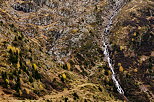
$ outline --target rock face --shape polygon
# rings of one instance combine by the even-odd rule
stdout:
[[[113,18],[113,23],[110,30],[109,35],[107,35],[109,48],[110,53],[116,73],[117,78],[125,92],[125,95],[130,102],[149,102],[154,100],[154,83],[153,52],[154,52],[153,45],[154,33],[153,29],[154,13],[154,2],[150,0],[74,0],[0,0],[0,61],[0,95],[2,96],[2,100],[32,99],[37,99],[41,101],[45,100],[50,101],[99,101],[103,102],[110,101],[115,101],[119,102],[125,100],[122,96],[118,94],[111,77],[111,72],[104,58],[103,52],[101,48],[102,46],[102,40],[101,36],[107,26],[108,22],[114,11],[115,2],[122,2],[118,7],[121,7],[117,16]]]
[[[36,5],[33,3],[27,2],[29,3],[16,3],[12,5],[13,8],[18,11],[22,11],[26,13],[33,12],[35,12],[37,9],[37,5]]]

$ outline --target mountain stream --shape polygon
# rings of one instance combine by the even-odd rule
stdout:
[[[112,73],[112,79],[117,89],[117,90],[119,93],[120,94],[126,99],[125,94],[124,96],[124,91],[116,78],[116,73],[115,73],[112,61],[110,57],[108,46],[110,45],[108,45],[108,41],[107,37],[110,33],[110,30],[112,26],[113,20],[113,18],[117,15],[120,10],[120,9],[124,4],[123,5],[123,0],[115,0],[115,5],[113,7],[113,11],[110,17],[109,18],[107,25],[104,30],[104,33],[102,33],[102,40],[103,38],[102,43],[102,49],[104,52],[105,57],[107,61],[109,67]]]

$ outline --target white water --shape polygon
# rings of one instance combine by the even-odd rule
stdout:
[[[124,92],[116,78],[115,71],[114,73],[114,68],[111,62],[110,56],[108,50],[107,46],[105,42],[103,42],[105,47],[104,54],[107,60],[107,61],[112,73],[112,79],[114,83],[117,88],[117,90],[120,94],[124,94]]]
[[[102,42],[103,46],[102,44],[102,49],[104,50],[104,54],[106,58],[110,69],[112,73],[112,79],[114,83],[117,88],[117,90],[120,94],[124,95],[124,92],[117,79],[116,80],[116,75],[114,71],[114,67],[113,67],[111,59],[109,54],[107,42],[108,42],[107,39],[107,35],[108,35],[113,22],[113,18],[116,16],[120,9],[123,2],[123,0],[119,1],[120,0],[115,0],[115,6],[113,8],[113,12],[109,18],[110,18],[108,23],[105,29],[103,35],[102,33],[102,38],[103,38]]]

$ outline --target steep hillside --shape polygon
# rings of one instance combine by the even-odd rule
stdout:
[[[58,102],[62,101],[67,102],[117,102],[123,101],[138,102],[152,102],[154,99],[154,70],[153,65],[154,49],[153,44],[154,28],[154,2],[151,0],[121,0],[118,7],[116,6],[117,0],[41,0],[0,0],[0,77],[0,101],[6,101],[15,102],[21,100],[30,100]],[[116,73],[116,77],[124,90],[125,96],[119,94],[112,80],[112,73],[105,58],[102,48],[102,34],[114,12],[115,6],[118,10],[118,14],[113,18],[113,22],[110,34],[106,36],[109,42],[109,50]]]
[[[120,68],[116,70],[118,72],[121,83],[124,88],[126,96],[130,101],[141,102],[148,102],[154,100],[154,70],[153,63],[154,65],[154,12],[154,2],[151,0],[144,0],[146,1],[140,0],[133,0],[124,7],[116,18],[115,21],[113,28],[111,32],[110,39],[112,46],[112,58],[114,59],[115,67]]]

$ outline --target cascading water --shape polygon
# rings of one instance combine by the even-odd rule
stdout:
[[[117,88],[117,90],[119,93],[124,95],[124,92],[120,85],[115,76],[115,74],[111,61],[110,56],[108,50],[107,45],[104,41],[105,51],[104,49],[104,54],[107,59],[107,61],[112,73],[112,79],[114,83]]]
[[[104,28],[104,33],[102,34],[102,38],[103,38],[102,42],[103,46],[102,44],[102,49],[104,50],[104,54],[106,58],[110,69],[112,73],[112,79],[114,83],[117,88],[117,91],[124,96],[124,92],[117,79],[116,80],[116,75],[114,71],[114,68],[112,64],[108,49],[108,42],[107,44],[108,41],[107,36],[109,33],[111,26],[112,26],[113,18],[116,16],[123,4],[122,5],[123,1],[124,0],[119,1],[121,0],[115,0],[115,6],[113,6],[113,12],[109,18],[109,21],[105,29]]]

